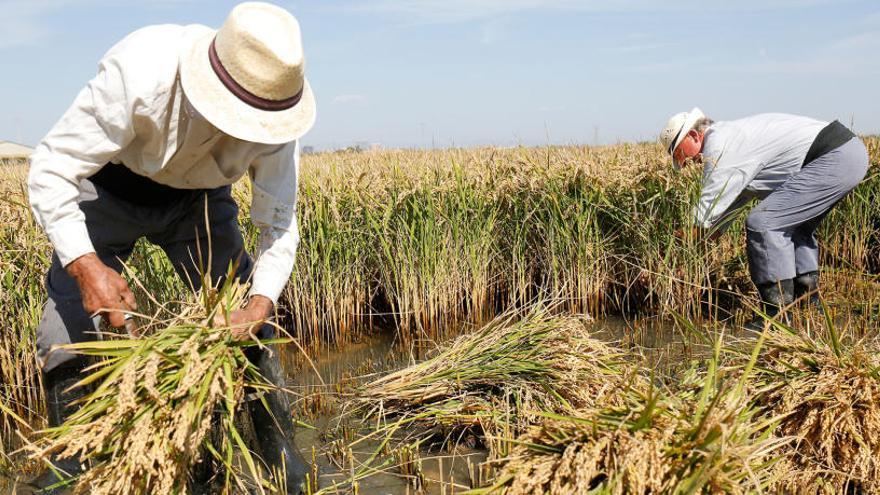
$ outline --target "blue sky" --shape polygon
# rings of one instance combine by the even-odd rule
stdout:
[[[408,147],[494,144],[599,143],[654,139],[669,115],[697,105],[718,121],[770,110],[797,113],[830,120],[837,118],[865,133],[880,133],[880,5],[879,1],[815,0],[664,1],[648,0],[332,0],[277,1],[297,16],[303,28],[308,74],[318,98],[318,123],[303,141],[324,150],[363,141]],[[201,23],[217,28],[235,2],[198,0],[0,0],[4,32],[0,39],[0,138],[34,145],[53,124],[93,73],[102,54],[125,34],[144,25],[160,23]]]

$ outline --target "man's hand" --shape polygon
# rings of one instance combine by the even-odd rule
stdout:
[[[95,253],[89,253],[78,258],[67,265],[66,270],[76,281],[79,287],[83,302],[84,309],[92,316],[105,310],[109,323],[114,327],[123,327],[125,323],[124,314],[128,311],[133,311],[137,309],[136,301],[127,283],[117,272],[106,265],[99,259]],[[106,311],[115,309],[120,311]]]
[[[233,337],[237,340],[246,340],[250,338],[259,331],[260,328],[271,315],[274,307],[273,302],[267,297],[260,295],[254,295],[249,300],[245,308],[239,310],[233,311],[229,314],[229,322],[226,322],[224,315],[218,315],[215,319],[215,326],[231,326]]]

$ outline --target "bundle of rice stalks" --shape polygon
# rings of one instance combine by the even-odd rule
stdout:
[[[207,451],[226,467],[225,487],[244,486],[245,477],[260,480],[259,471],[236,426],[233,418],[246,389],[267,390],[270,386],[244,354],[245,348],[265,343],[235,341],[230,327],[213,327],[213,318],[240,307],[248,289],[230,277],[222,288],[201,290],[200,304],[188,303],[170,320],[155,319],[144,329],[146,337],[135,339],[114,338],[66,346],[73,352],[100,358],[89,370],[90,374],[75,386],[96,386],[62,426],[46,430],[32,448],[32,457],[46,459],[53,455],[78,458],[89,468],[76,481],[75,493],[100,495],[185,493],[189,468]],[[238,450],[246,468],[233,461],[234,450]]]
[[[631,390],[624,406],[600,408],[582,412],[577,418],[548,414],[548,419],[519,438],[510,456],[502,461],[501,471],[494,485],[472,493],[542,494],[602,493],[607,494],[710,493],[744,494],[762,491],[774,482],[772,466],[777,459],[773,454],[787,441],[771,436],[773,421],[757,419],[740,384],[726,384],[719,381],[713,365],[695,392],[686,387],[680,392],[659,392],[650,387],[644,391]]]
[[[390,374],[369,383],[361,391],[362,403],[369,408],[366,416],[382,419],[393,417],[415,424],[421,435],[459,433],[468,429],[478,435],[500,433],[509,436],[517,434],[536,420],[538,410],[566,413],[603,403],[616,397],[616,392],[627,385],[623,353],[589,336],[586,319],[572,316],[553,317],[548,308],[535,308],[523,317],[509,313],[497,318],[475,333],[460,337],[428,360]]]
[[[812,333],[798,333],[778,323],[770,330],[767,339],[768,349],[760,364],[756,402],[772,414],[783,416],[779,426],[779,433],[796,437],[797,441],[791,445],[790,454],[778,467],[786,473],[778,489],[786,492],[811,493],[880,493],[880,344],[875,340],[850,338],[843,339],[831,321],[826,321],[825,327]]]

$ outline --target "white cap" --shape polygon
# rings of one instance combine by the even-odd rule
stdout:
[[[666,125],[660,134],[659,140],[669,154],[672,155],[677,147],[697,122],[705,117],[704,113],[697,107],[688,112],[683,112],[673,115],[668,121]]]

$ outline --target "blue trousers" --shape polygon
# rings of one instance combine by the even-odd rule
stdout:
[[[859,184],[866,174],[869,164],[866,148],[859,138],[854,138],[847,143],[804,165],[802,169],[762,200],[749,214],[746,222],[750,275],[755,284],[765,284],[793,278],[798,275],[818,270],[819,251],[817,242],[814,234],[819,224],[833,207]]]

